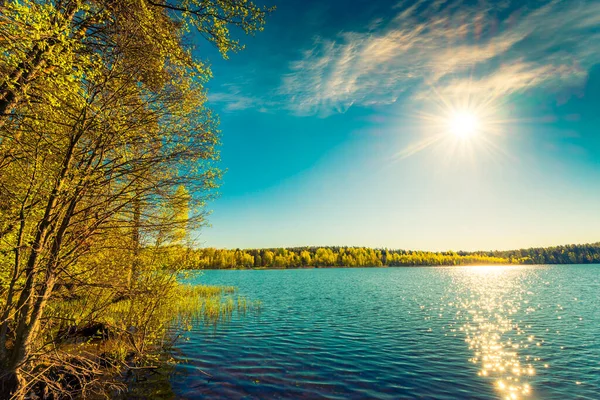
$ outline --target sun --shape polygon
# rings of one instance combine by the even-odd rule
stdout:
[[[451,114],[447,122],[449,132],[458,138],[463,139],[467,139],[477,134],[480,128],[481,122],[477,114],[471,111],[465,110],[457,111]]]
[[[428,149],[447,155],[451,159],[458,159],[463,158],[472,160],[480,154],[487,159],[498,157],[512,157],[502,146],[504,139],[518,130],[516,124],[520,121],[511,117],[509,113],[510,107],[507,103],[507,99],[499,95],[477,89],[475,82],[463,91],[450,92],[446,93],[435,86],[430,87],[431,91],[423,94],[415,105],[416,110],[412,119],[415,133],[419,135],[420,139],[410,144],[394,155],[394,160],[401,160]]]

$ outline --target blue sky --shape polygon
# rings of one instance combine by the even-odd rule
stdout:
[[[223,61],[205,44],[198,45],[197,54],[211,61],[214,77],[209,86],[209,103],[220,114],[222,135],[221,166],[226,170],[219,198],[211,203],[210,228],[203,229],[197,238],[201,246],[234,248],[338,245],[439,250],[501,249],[600,241],[600,2],[590,0],[536,1],[362,1],[286,1],[274,2],[278,9],[269,17],[265,31],[252,38],[241,38],[247,49]],[[477,121],[476,133],[465,138],[451,133],[455,114],[466,112]]]

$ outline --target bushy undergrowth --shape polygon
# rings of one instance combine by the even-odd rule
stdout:
[[[181,281],[180,274],[175,272],[153,271],[140,276],[131,290],[123,291],[115,287],[95,286],[61,288],[47,306],[44,327],[38,354],[22,371],[28,382],[21,390],[45,398],[90,398],[112,396],[127,390],[127,379],[140,372],[159,369],[163,366],[174,361],[170,355],[169,350],[182,333],[196,326],[214,325],[229,320],[234,313],[245,313],[250,310],[258,310],[261,304],[238,295],[235,287],[223,286],[191,285]]]

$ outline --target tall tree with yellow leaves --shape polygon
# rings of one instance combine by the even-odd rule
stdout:
[[[122,246],[138,250],[145,237],[151,237],[166,226],[178,226],[177,239],[182,227],[191,227],[203,221],[205,202],[217,184],[221,173],[216,168],[218,136],[215,118],[205,105],[206,95],[203,85],[212,73],[203,62],[193,58],[188,35],[193,31],[216,45],[223,56],[242,47],[230,36],[229,27],[237,27],[249,34],[261,30],[268,10],[245,0],[185,0],[181,1],[149,0],[103,1],[63,0],[54,1],[8,0],[0,6],[0,188],[0,392],[6,397],[23,398],[35,384],[36,365],[52,343],[53,321],[44,318],[58,286],[96,285],[80,278],[87,273],[81,259],[106,250],[102,247],[115,232],[134,231],[132,239],[123,240]],[[159,211],[169,199],[177,198],[178,188],[186,188],[191,195],[186,197],[188,212],[182,205],[176,215],[163,217]]]

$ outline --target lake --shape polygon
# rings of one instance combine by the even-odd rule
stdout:
[[[196,281],[207,284],[236,285],[243,296],[263,301],[261,313],[233,317],[231,321],[216,328],[196,327],[177,346],[182,361],[172,378],[172,386],[178,398],[205,399],[411,399],[600,399],[600,265],[570,265],[565,266],[454,267],[207,271]]]

